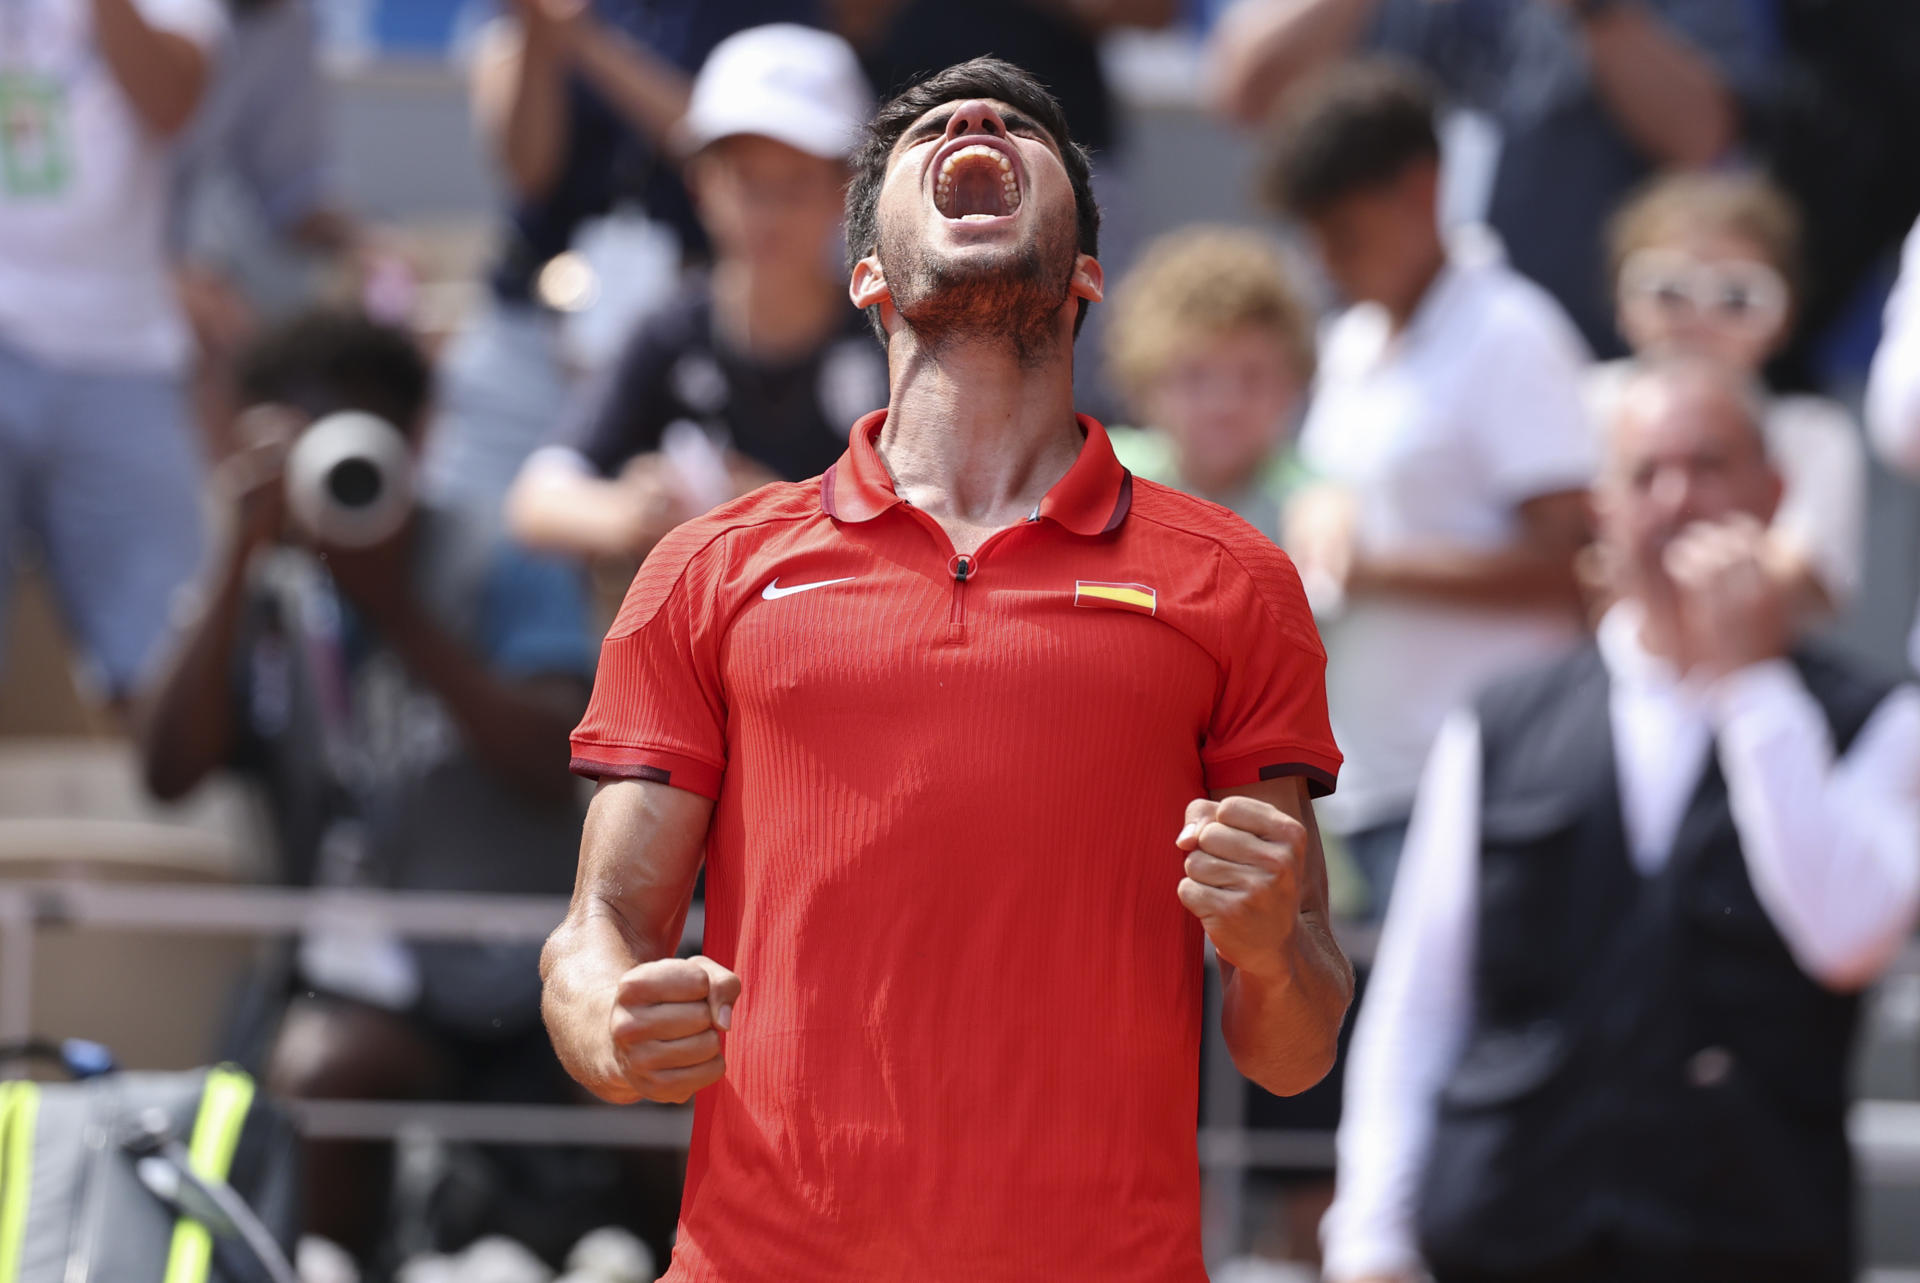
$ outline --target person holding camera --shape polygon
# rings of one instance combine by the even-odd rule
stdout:
[[[570,570],[514,549],[477,522],[409,499],[412,448],[429,398],[429,369],[409,337],[356,315],[319,312],[302,316],[264,334],[241,358],[238,379],[251,443],[221,466],[215,481],[223,528],[194,603],[182,621],[141,729],[146,781],[160,798],[180,797],[217,768],[234,767],[259,784],[277,841],[283,879],[297,885],[560,894],[569,888],[579,817],[564,746],[586,701],[593,665],[582,587]],[[276,998],[288,998],[266,1065],[274,1090],[291,1097],[564,1099],[565,1083],[539,1023],[535,954],[523,945],[409,944],[348,921],[300,938]],[[363,1253],[374,1243],[385,1157],[362,1146],[311,1146],[307,1174],[310,1230]]]

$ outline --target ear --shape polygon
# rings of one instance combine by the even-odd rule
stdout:
[[[850,300],[857,309],[863,310],[892,300],[883,272],[876,255],[869,255],[856,262],[852,269],[849,290]]]
[[[1096,258],[1086,254],[1078,254],[1069,286],[1069,296],[1091,302],[1101,302],[1104,296],[1104,271]]]

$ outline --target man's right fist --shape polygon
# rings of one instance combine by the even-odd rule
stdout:
[[[737,975],[707,957],[698,956],[688,959],[663,959],[640,964],[621,977],[610,1017],[615,1057],[623,1080],[646,1100],[680,1104],[724,1076],[721,1035],[731,1024],[732,1009],[742,985]]]

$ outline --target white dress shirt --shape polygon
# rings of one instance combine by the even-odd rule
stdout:
[[[1897,952],[1920,904],[1920,689],[1903,684],[1882,700],[1843,757],[1836,760],[1824,714],[1785,659],[1754,665],[1710,686],[1689,681],[1639,643],[1639,612],[1623,603],[1604,618],[1597,638],[1610,679],[1609,711],[1624,823],[1632,861],[1645,874],[1662,869],[1712,749],[1716,747],[1750,880],[1761,904],[1804,971],[1837,990],[1863,986]],[[1477,912],[1481,746],[1478,722],[1462,711],[1444,726],[1426,770],[1368,993],[1352,1041],[1338,1141],[1338,1192],[1322,1227],[1327,1279],[1419,1272],[1416,1199],[1434,1124],[1435,1102],[1469,1034]]]
[[[1447,264],[1398,334],[1379,304],[1357,304],[1332,321],[1323,337],[1319,374],[1301,436],[1301,457],[1313,472],[1346,488],[1357,501],[1356,541],[1363,552],[1382,556],[1445,547],[1490,551],[1506,546],[1520,534],[1520,505],[1543,495],[1587,488],[1597,453],[1580,389],[1590,356],[1572,324],[1548,294],[1502,262],[1497,247],[1465,233],[1455,237]],[[1330,718],[1346,759],[1339,792],[1323,801],[1319,814],[1336,831],[1349,832],[1406,817],[1435,734],[1449,711],[1499,672],[1548,657],[1573,640],[1565,612],[1472,607],[1407,596],[1374,594],[1358,597],[1319,621],[1329,658],[1327,677]]]
[[[1886,464],[1912,478],[1920,478],[1920,220],[1916,222],[1905,243],[1899,275],[1885,309],[1881,342],[1873,360],[1864,403],[1869,437]]]

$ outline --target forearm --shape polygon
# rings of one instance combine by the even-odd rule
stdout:
[[[250,549],[232,538],[216,556],[214,573],[200,590],[198,613],[180,633],[178,643],[136,717],[145,783],[152,795],[169,801],[184,795],[227,760],[232,751],[233,723],[231,683]]]
[[[567,767],[569,735],[581,709],[550,692],[503,680],[419,609],[410,607],[400,619],[383,624],[383,634],[412,674],[439,694],[477,758],[529,797],[546,801],[564,801],[574,789]]]
[[[1888,698],[1856,739],[1846,758],[1836,762],[1822,712],[1786,661],[1771,661],[1738,672],[1715,688],[1718,750],[1743,851],[1756,894],[1804,970],[1836,989],[1855,989],[1871,981],[1907,934],[1920,898],[1920,869],[1912,855],[1920,846],[1920,696],[1909,687]]]
[[[621,977],[637,965],[673,955],[673,949],[661,940],[650,939],[623,920],[614,908],[589,892],[577,897],[569,916],[547,941],[541,959],[543,1016],[558,1059],[571,1076],[594,1095],[613,1104],[630,1104],[640,1099],[616,1059],[610,1024]]]
[[[1739,122],[1737,105],[1714,65],[1667,28],[1664,22],[1637,0],[1621,0],[1582,24],[1596,88],[1605,107],[1633,142],[1655,163],[1694,167],[1712,163],[1736,141]]]
[[[506,504],[508,526],[516,538],[532,549],[583,557],[639,555],[633,545],[632,503],[617,482],[557,467],[541,467],[537,465],[524,470],[511,489]]]
[[[517,34],[505,37],[503,48],[496,50],[475,89],[475,112],[484,123],[498,159],[512,188],[522,199],[539,199],[553,186],[564,163],[569,116],[566,98],[565,59],[556,34],[543,24],[522,24]]]
[[[1356,557],[1348,582],[1348,594],[1355,597],[1374,594],[1421,597],[1449,604],[1493,608],[1549,608],[1578,610],[1579,598],[1571,555],[1552,555],[1522,546],[1483,551],[1454,548],[1436,548]]]
[[[581,72],[629,124],[657,148],[665,149],[671,141],[672,130],[687,109],[692,81],[678,68],[625,34],[595,24],[578,39],[574,55]]]
[[[130,0],[93,0],[95,34],[100,54],[140,119],[151,133],[166,139],[184,128],[196,110],[210,73],[209,61],[202,49],[186,37],[151,26]]]
[[[1288,1096],[1303,1092],[1323,1079],[1335,1062],[1339,1032],[1353,993],[1353,972],[1323,916],[1303,911],[1287,950],[1286,967],[1273,977],[1223,966],[1224,986],[1222,1030],[1233,1061],[1242,1074],[1275,1095]]]
[[[1289,87],[1347,54],[1359,42],[1380,0],[1261,0],[1227,12],[1210,40],[1217,108],[1242,123],[1255,124],[1265,119]]]

